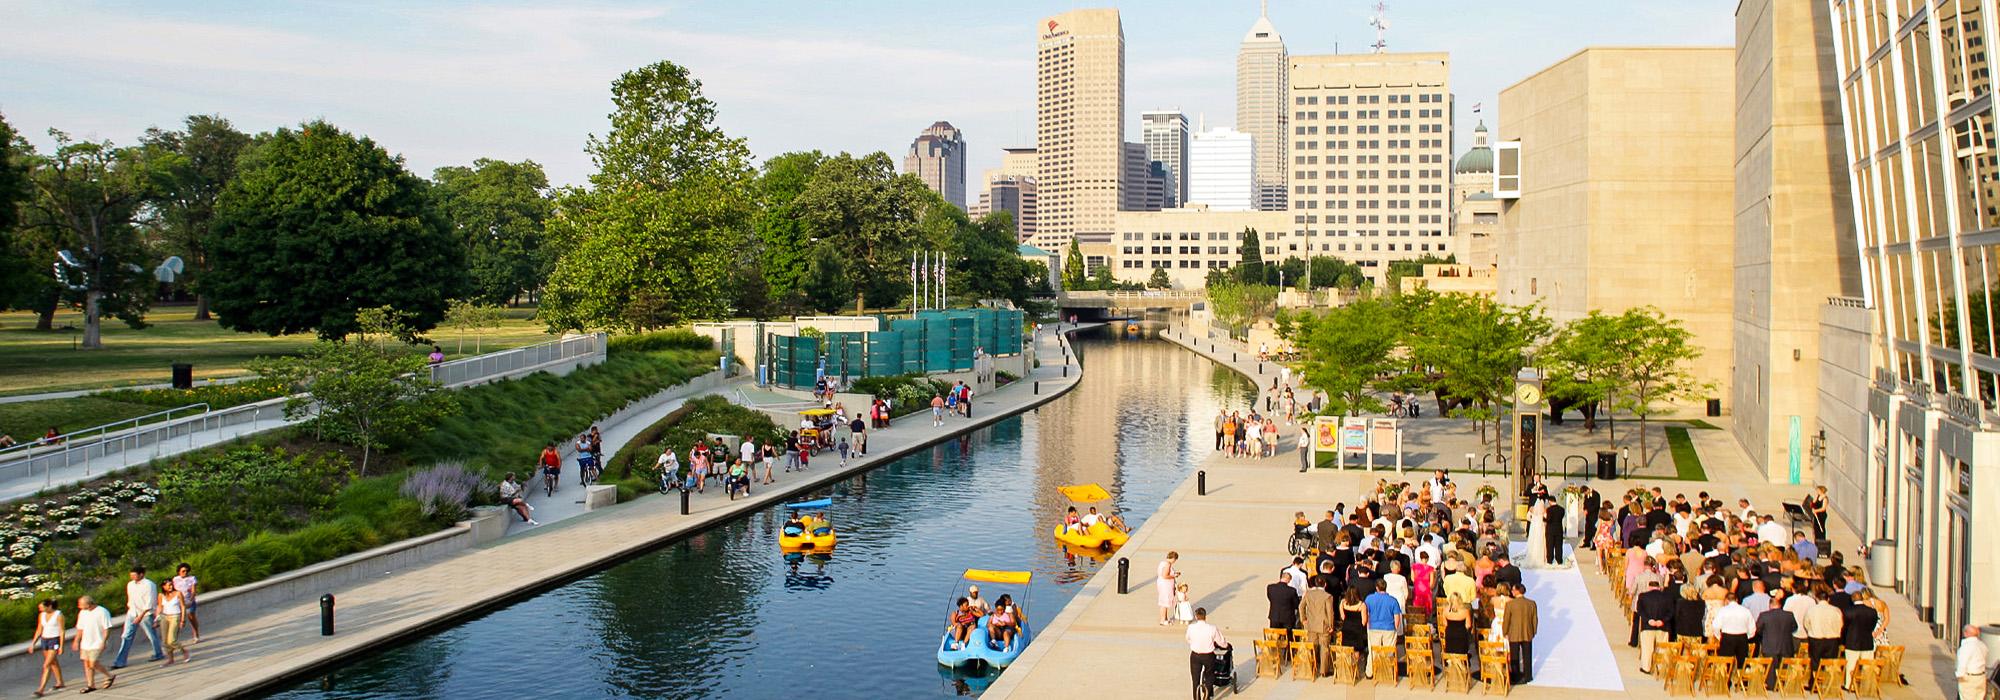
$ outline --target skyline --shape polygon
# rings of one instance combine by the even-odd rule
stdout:
[[[792,150],[904,153],[912,136],[934,121],[950,121],[967,135],[969,179],[999,164],[1002,147],[1034,145],[1034,22],[1072,8],[1115,4],[1062,2],[940,8],[901,0],[854,9],[791,2],[780,12],[687,2],[646,4],[607,1],[549,9],[517,3],[471,10],[467,4],[297,3],[274,8],[242,1],[160,6],[119,0],[55,6],[0,0],[0,10],[18,26],[15,39],[0,47],[0,111],[39,148],[49,147],[48,128],[129,145],[149,126],[172,127],[188,114],[215,113],[254,133],[319,118],[374,139],[420,174],[482,158],[537,160],[557,184],[579,184],[594,169],[582,148],[588,134],[604,132],[609,82],[622,72],[662,58],[686,65],[702,81],[726,133],[746,139],[758,160]],[[1567,0],[1527,9],[1437,2],[1391,3],[1389,51],[1451,51],[1456,92],[1454,153],[1462,153],[1478,120],[1494,124],[1499,90],[1592,45],[1729,45],[1733,40],[1732,4],[1709,0],[1673,7],[1608,7]],[[1141,141],[1141,111],[1180,108],[1194,126],[1236,126],[1234,64],[1239,42],[1257,17],[1258,4],[1247,1],[1228,5],[1175,1],[1120,7],[1128,49],[1125,141]],[[1294,55],[1358,52],[1374,40],[1369,2],[1305,3],[1279,0],[1268,13]]]

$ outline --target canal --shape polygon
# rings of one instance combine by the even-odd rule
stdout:
[[[1078,388],[1039,409],[895,461],[832,486],[829,513],[842,538],[830,557],[785,557],[775,541],[785,516],[779,508],[767,509],[402,645],[362,658],[273,695],[280,698],[383,698],[390,697],[897,698],[975,694],[993,679],[944,671],[934,660],[955,583],[966,568],[1029,570],[1036,575],[1023,607],[1032,623],[1044,626],[1104,562],[1066,552],[1050,536],[1067,505],[1057,486],[1096,482],[1114,494],[1111,503],[1136,529],[1213,447],[1208,424],[1220,405],[1242,406],[1255,392],[1244,378],[1166,342],[1100,330],[1076,339],[1087,370]],[[1010,588],[987,586],[989,599]]]

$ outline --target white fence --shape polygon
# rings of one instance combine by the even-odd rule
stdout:
[[[593,333],[442,363],[430,367],[431,378],[444,386],[453,388],[477,384],[553,364],[606,354],[608,337],[606,333]]]

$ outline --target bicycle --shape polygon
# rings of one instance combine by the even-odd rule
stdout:
[[[546,494],[551,497],[557,491],[560,472],[554,468],[546,468],[542,471]]]
[[[601,468],[594,454],[585,452],[578,455],[578,462],[580,471],[579,476],[581,485],[588,485],[596,482],[601,473]]]

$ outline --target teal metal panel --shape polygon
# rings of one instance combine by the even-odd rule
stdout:
[[[903,349],[903,334],[895,331],[881,331],[867,334],[866,376],[888,376],[902,374],[904,370]]]
[[[976,326],[975,318],[966,316],[949,319],[949,369],[953,371],[964,371],[973,369],[973,352],[976,342],[975,334]]]
[[[827,336],[827,375],[834,377],[844,376],[851,378],[862,376],[865,369],[866,334],[861,332],[829,332]]]

